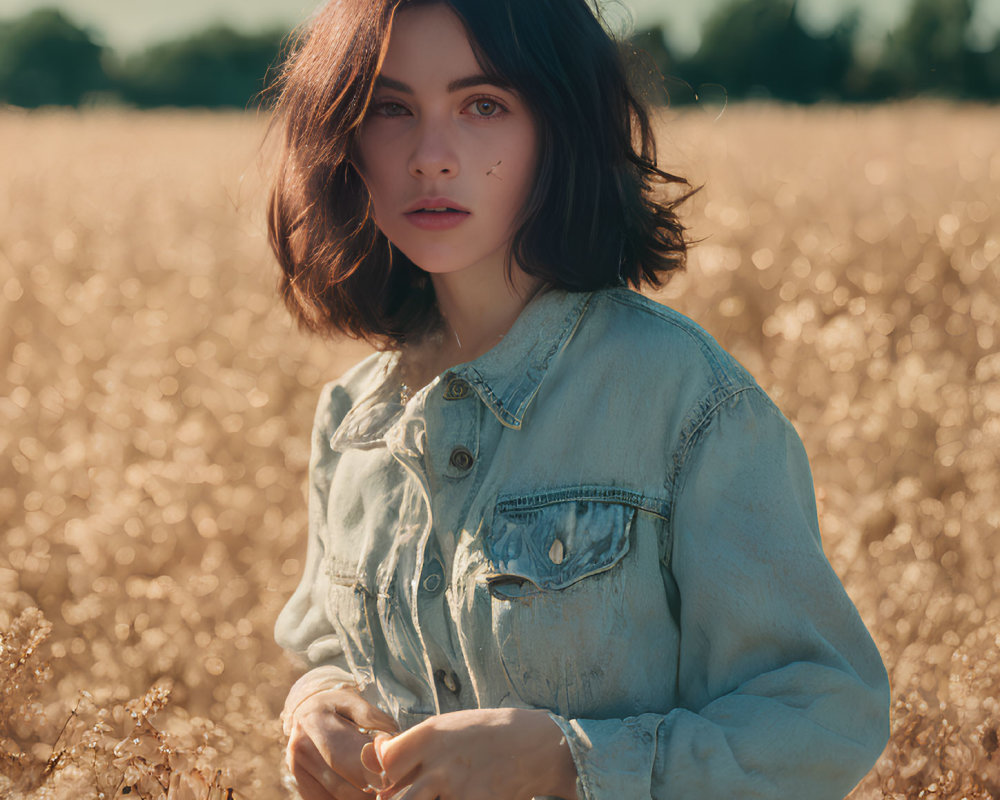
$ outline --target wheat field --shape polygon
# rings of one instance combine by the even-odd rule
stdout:
[[[296,331],[275,295],[275,269],[266,246],[262,209],[269,150],[261,147],[267,120],[251,115],[106,111],[21,113],[0,111],[0,796],[15,798],[276,798],[293,796],[280,770],[282,743],[276,716],[299,667],[272,642],[272,622],[303,566],[309,425],[319,387],[368,352],[358,343],[313,340]],[[864,108],[742,107],[666,112],[660,122],[660,164],[704,186],[684,211],[696,244],[687,271],[657,296],[697,320],[749,368],[801,433],[812,463],[826,551],[886,660],[894,695],[892,740],[853,798],[1000,798],[1000,547],[1000,216],[1000,108],[915,104]]]

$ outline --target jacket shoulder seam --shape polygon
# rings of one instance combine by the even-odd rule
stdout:
[[[669,308],[656,303],[633,290],[607,292],[606,296],[610,300],[624,306],[634,309],[676,329],[696,346],[701,357],[719,387],[731,387],[737,390],[741,388],[751,388],[757,384],[746,370],[705,330],[694,321]]]

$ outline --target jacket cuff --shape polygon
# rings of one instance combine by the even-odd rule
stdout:
[[[620,800],[625,797],[638,797],[649,796],[651,775],[654,767],[656,743],[656,729],[663,718],[656,715],[645,715],[618,720],[568,720],[550,712],[550,717],[562,729],[577,769],[577,800]]]
[[[294,713],[301,704],[310,697],[320,692],[335,689],[350,688],[356,691],[361,691],[350,673],[339,667],[331,665],[323,665],[310,670],[300,677],[292,686],[288,694],[280,717],[284,734],[288,736],[291,730],[291,721]]]

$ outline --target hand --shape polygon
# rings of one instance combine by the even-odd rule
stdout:
[[[394,737],[378,735],[373,743],[363,749],[362,758],[367,769],[373,772],[384,771],[388,786],[379,793],[379,800],[391,797],[406,788],[405,800],[527,800],[538,795],[551,795],[570,800],[577,800],[576,787],[577,772],[568,746],[559,727],[544,710],[518,709],[480,709],[458,711],[435,716]]]
[[[380,771],[370,772],[361,764],[361,750],[365,744],[370,744],[372,737],[368,730],[392,733],[398,731],[393,719],[367,702],[352,688],[337,688],[318,692],[308,697],[297,706],[291,716],[291,727],[286,753],[286,762],[304,800],[371,800],[370,786],[380,787]]]

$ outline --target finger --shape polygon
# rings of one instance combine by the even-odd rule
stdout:
[[[340,775],[358,789],[363,789],[370,785],[381,785],[381,781],[378,773],[371,773],[363,767],[360,756],[362,748],[371,739],[359,733],[353,724],[334,711],[323,710],[304,715],[297,722],[292,734],[301,733],[303,739],[307,739],[318,752],[319,760],[332,767]]]
[[[351,782],[346,776],[340,774],[323,756],[312,740],[305,736],[297,738],[294,748],[290,747],[292,758],[289,767],[297,781],[302,772],[323,788],[326,794],[339,800],[370,800],[370,795],[362,790],[367,784],[360,786]]]
[[[389,787],[388,778],[382,770],[373,742],[369,742],[364,745],[361,752],[362,765],[370,777],[370,788],[377,791]]]
[[[409,800],[410,796],[410,788],[417,779],[419,775],[420,768],[419,766],[399,780],[378,791],[378,800],[387,800],[395,796],[406,789],[404,797],[400,800]]]
[[[362,765],[369,771],[377,774],[381,773],[381,765],[373,742],[369,742],[364,745],[361,752],[361,757]]]
[[[338,700],[337,706],[338,712],[362,729],[384,731],[393,733],[398,732],[398,727],[394,719],[356,694],[346,694]]]
[[[299,793],[303,800],[331,800],[331,796],[322,785],[317,782],[310,774],[302,770],[297,773],[293,773]]]
[[[405,793],[399,800],[437,800],[445,796],[441,793],[442,790],[434,776],[426,775],[410,784]],[[388,799],[391,796],[380,793],[377,800],[382,800],[383,796]]]
[[[420,745],[425,737],[415,728],[395,737],[379,736],[375,738],[373,745],[384,773],[392,786],[400,784],[405,777],[411,779],[406,781],[408,784],[421,765],[423,749]]]
[[[382,735],[376,735],[372,742],[374,753],[380,769],[384,768],[382,763],[384,746],[392,737],[384,734]]]
[[[292,731],[285,748],[285,764],[290,772],[294,772],[298,765],[308,762],[314,757],[322,761],[313,742],[297,725]]]
[[[299,770],[293,773],[301,788],[303,781],[317,787],[321,793],[317,796],[323,800],[331,798],[335,800],[371,800],[371,794],[363,791],[352,785],[345,780],[327,765],[318,766],[312,765],[307,768],[304,764]]]

